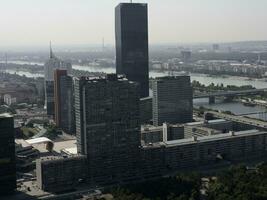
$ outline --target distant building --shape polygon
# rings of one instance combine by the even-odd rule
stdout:
[[[139,82],[140,86],[141,97],[149,97],[149,77],[148,44],[148,23],[147,4],[135,3],[121,3],[116,7],[115,12],[115,21],[116,43],[116,70],[117,74],[124,74],[131,81]]]
[[[12,95],[6,94],[4,96],[4,103],[8,105],[9,106],[15,103],[16,103],[16,98],[11,96]]]
[[[137,83],[129,81],[125,78],[114,74],[110,74],[105,77],[99,78],[81,77],[75,81],[75,101],[76,123],[76,129],[78,153],[86,155],[88,160],[88,180],[93,184],[106,184],[117,183],[123,181],[129,181],[136,178],[138,167],[138,162],[136,162],[139,156],[140,136],[139,87]]]
[[[0,196],[2,195],[9,194],[14,192],[16,188],[16,174],[15,149],[14,128],[14,121],[13,117],[8,114],[0,114],[0,167]]]
[[[189,76],[177,76],[173,77],[165,77],[157,78],[152,81],[153,97],[153,122],[154,126],[159,126],[166,122],[171,124],[184,123],[191,122],[193,117],[193,93],[191,84]]]
[[[191,61],[192,52],[190,51],[184,51],[186,50],[182,51],[181,52],[182,61],[185,63],[187,63]]]
[[[72,67],[71,63],[65,62],[56,57],[53,52],[51,46],[50,47],[50,55],[49,59],[45,64],[44,68],[45,76],[45,106],[47,111],[47,115],[55,117],[54,116],[55,112],[54,103],[54,70],[57,69],[66,69],[68,72],[68,74],[71,74]]]
[[[68,133],[73,133],[74,129],[74,103],[72,77],[67,75],[67,70],[63,70],[57,69],[54,72],[54,84],[55,104],[55,121],[57,126],[63,129],[63,131],[67,132]]]
[[[220,47],[219,44],[213,44],[212,47],[213,51],[219,51]]]

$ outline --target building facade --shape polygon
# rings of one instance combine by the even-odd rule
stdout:
[[[7,194],[13,193],[15,191],[16,187],[16,174],[15,149],[14,128],[14,121],[13,117],[8,114],[0,114],[0,167],[0,196]]]
[[[87,160],[86,156],[75,156],[66,158],[60,157],[45,157],[41,158],[36,161],[36,166],[37,184],[39,188],[45,191],[55,192],[62,191],[66,191],[75,188],[79,183],[79,181],[84,181],[87,177]]]
[[[67,75],[67,70],[63,70],[57,69],[54,72],[54,83],[55,105],[55,121],[57,126],[61,128],[66,132],[70,134],[73,134],[74,130],[74,113],[73,84],[72,77]]]
[[[183,62],[186,63],[190,62],[191,61],[192,53],[191,51],[187,51],[183,50],[182,52],[181,50],[181,57]]]
[[[76,123],[76,129],[78,153],[86,155],[88,160],[88,179],[91,184],[112,184],[127,181],[134,179],[138,176],[138,165],[137,158],[139,157],[140,135],[139,90],[138,84],[127,80],[126,78],[118,76],[114,74],[110,74],[105,77],[95,78],[83,77],[75,80],[75,101]]]
[[[210,169],[225,167],[242,162],[250,162],[254,160],[267,160],[267,133],[256,130],[246,130],[248,131],[234,132],[223,134],[199,137],[194,137],[186,139],[161,142],[150,144],[145,144],[140,147],[131,148],[133,152],[137,148],[140,150],[139,156],[135,158],[135,163],[139,163],[137,166],[141,172],[140,176],[135,174],[138,180],[145,180],[168,175],[172,175],[178,172],[184,171],[201,170],[207,171]],[[123,160],[115,155],[112,156],[113,161],[108,161],[107,157],[111,155],[103,151],[103,154],[97,154],[103,163],[104,167],[94,158],[86,156],[82,159],[78,158],[74,160],[70,159],[57,159],[52,161],[46,160],[41,162],[42,167],[38,166],[40,163],[37,162],[37,176],[38,185],[44,189],[52,191],[57,191],[74,188],[80,178],[89,180],[96,176],[102,176],[101,180],[106,180],[103,182],[90,182],[92,187],[109,185],[114,184],[114,167],[118,167],[118,170],[122,170],[126,179],[122,179],[126,182],[131,181],[135,170],[129,168],[131,173],[126,171],[122,168],[122,164],[128,165],[127,162],[132,162],[131,157],[125,158]],[[123,146],[120,152],[111,152],[124,154],[123,148],[127,152],[128,147]],[[90,170],[85,179],[84,171]],[[96,160],[96,164],[90,163],[92,159]],[[97,167],[92,171],[91,167]],[[95,149],[94,153],[100,150]],[[105,170],[109,170],[107,174]],[[116,174],[119,175],[118,171]]]
[[[152,81],[153,97],[153,122],[154,126],[159,126],[166,122],[171,124],[184,123],[191,122],[193,118],[193,92],[189,76],[174,76],[172,77],[165,77],[157,78]]]
[[[140,101],[140,116],[141,124],[149,124],[152,120],[152,97],[148,97],[144,98],[141,98]]]
[[[149,96],[149,79],[148,38],[148,23],[147,4],[133,3],[121,3],[116,7],[115,12],[115,24],[116,46],[116,70],[117,74],[124,74],[130,81],[134,81],[140,84],[140,93],[142,98]]]

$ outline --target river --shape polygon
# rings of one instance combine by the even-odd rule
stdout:
[[[210,108],[218,110],[226,111],[230,111],[238,115],[247,115],[251,117],[260,119],[267,120],[266,108],[263,106],[256,106],[252,107],[250,106],[246,106],[241,103],[237,102],[232,102],[228,103],[221,101],[216,101],[216,104],[209,105],[208,99],[198,99],[194,101],[194,106],[203,106],[207,108]],[[211,76],[203,74],[190,74],[191,80],[199,81],[201,84],[208,85],[212,83],[216,84],[233,85],[239,86],[246,85],[251,85],[256,88],[259,89],[263,88],[267,88],[267,82],[263,80],[253,79],[249,79],[244,77],[228,76]],[[115,68],[101,68],[93,66],[87,66],[73,65],[73,69],[95,72],[115,73]],[[6,70],[6,72],[14,74],[15,73],[20,75],[24,75],[28,77],[43,77],[43,74],[33,74],[29,72],[23,71],[10,70]],[[154,78],[157,77],[167,76],[169,72],[163,73],[161,72],[151,71],[149,76]],[[29,64],[29,62],[18,62],[14,62],[17,64]],[[258,112],[260,114],[250,114]],[[33,63],[36,64],[43,64],[41,63]]]
[[[251,85],[256,88],[259,89],[263,88],[267,88],[267,82],[261,79],[250,79],[245,77],[231,76],[211,76],[204,74],[200,74],[192,73],[190,74],[192,82],[194,80],[198,81],[202,84],[206,85],[206,86],[212,83],[216,84],[233,85],[239,86],[246,85]],[[111,67],[109,68],[104,68],[93,66],[89,66],[73,65],[73,69],[86,71],[93,72],[115,73],[116,69]],[[23,71],[6,70],[6,72],[11,73],[16,73],[20,75],[24,75],[28,77],[41,77],[44,75],[40,74],[33,74],[29,72]],[[18,61],[11,61],[8,63],[21,64],[41,65],[45,64],[40,62]],[[156,77],[167,76],[169,72],[162,72],[150,71],[150,77]]]

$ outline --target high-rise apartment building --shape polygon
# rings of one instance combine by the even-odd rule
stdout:
[[[139,87],[137,83],[128,81],[126,78],[118,76],[115,74],[110,74],[103,78],[98,78],[82,77],[75,80],[75,101],[76,123],[76,129],[78,153],[86,155],[88,160],[88,179],[93,184],[117,183],[121,181],[129,181],[137,177],[138,171],[138,162],[136,162],[139,155],[140,138]]]
[[[148,44],[148,23],[147,4],[135,3],[121,3],[116,7],[115,12],[115,21],[116,43],[116,70],[117,74],[125,74],[130,81],[134,81],[140,83],[140,91],[141,97],[149,97],[149,77]]]
[[[65,62],[56,57],[53,52],[51,46],[50,47],[50,55],[49,60],[45,63],[44,67],[45,77],[45,106],[47,111],[47,115],[55,117],[54,116],[55,112],[54,103],[55,105],[54,98],[54,70],[57,69],[66,69],[68,72],[68,74],[71,74],[72,67],[71,63],[67,62]]]
[[[193,93],[191,84],[189,76],[175,76],[173,77],[165,77],[157,78],[152,81],[153,95],[153,123],[155,126],[159,126],[166,122],[171,124],[191,122],[193,117]]]
[[[0,196],[2,195],[9,194],[14,192],[16,188],[16,173],[15,154],[15,149],[14,128],[14,121],[13,117],[8,114],[0,114],[0,167]]]
[[[73,100],[74,102],[73,90],[72,77],[67,75],[67,70],[63,70],[57,69],[54,72],[54,80],[55,112],[55,122],[57,126],[63,129],[63,131],[67,132],[68,133],[73,134],[74,128],[74,105]]]

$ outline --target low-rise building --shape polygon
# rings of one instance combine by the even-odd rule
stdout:
[[[146,144],[139,147],[139,155],[136,159],[136,163],[140,164],[139,169],[139,173],[135,174],[136,180],[144,180],[170,174],[183,170],[194,170],[203,169],[207,170],[213,167],[217,167],[229,165],[235,163],[246,161],[250,161],[254,159],[267,159],[267,132],[255,130],[246,130],[248,131],[232,132],[222,134],[198,137],[195,136],[191,138]],[[60,158],[45,158],[37,161],[37,179],[38,185],[41,189],[52,192],[57,192],[75,188],[80,181],[83,180],[91,184],[92,171],[86,171],[88,163],[86,156],[74,156],[76,157]],[[101,184],[97,186],[106,186]],[[128,162],[124,160],[120,162]],[[134,181],[132,179],[128,181]],[[94,187],[96,185],[90,185]]]
[[[202,137],[200,136],[205,136],[216,135],[222,133],[228,133],[228,132],[233,130],[233,122],[222,119],[217,119],[219,120],[207,120],[203,122],[196,122],[188,123],[184,125],[184,138],[192,138],[193,136]]]
[[[45,191],[56,192],[62,191],[66,191],[74,188],[81,182],[87,178],[87,160],[86,156],[76,156],[64,158],[65,157],[57,157],[53,156],[51,157],[44,157],[37,160],[36,165],[37,184],[39,188]]]

